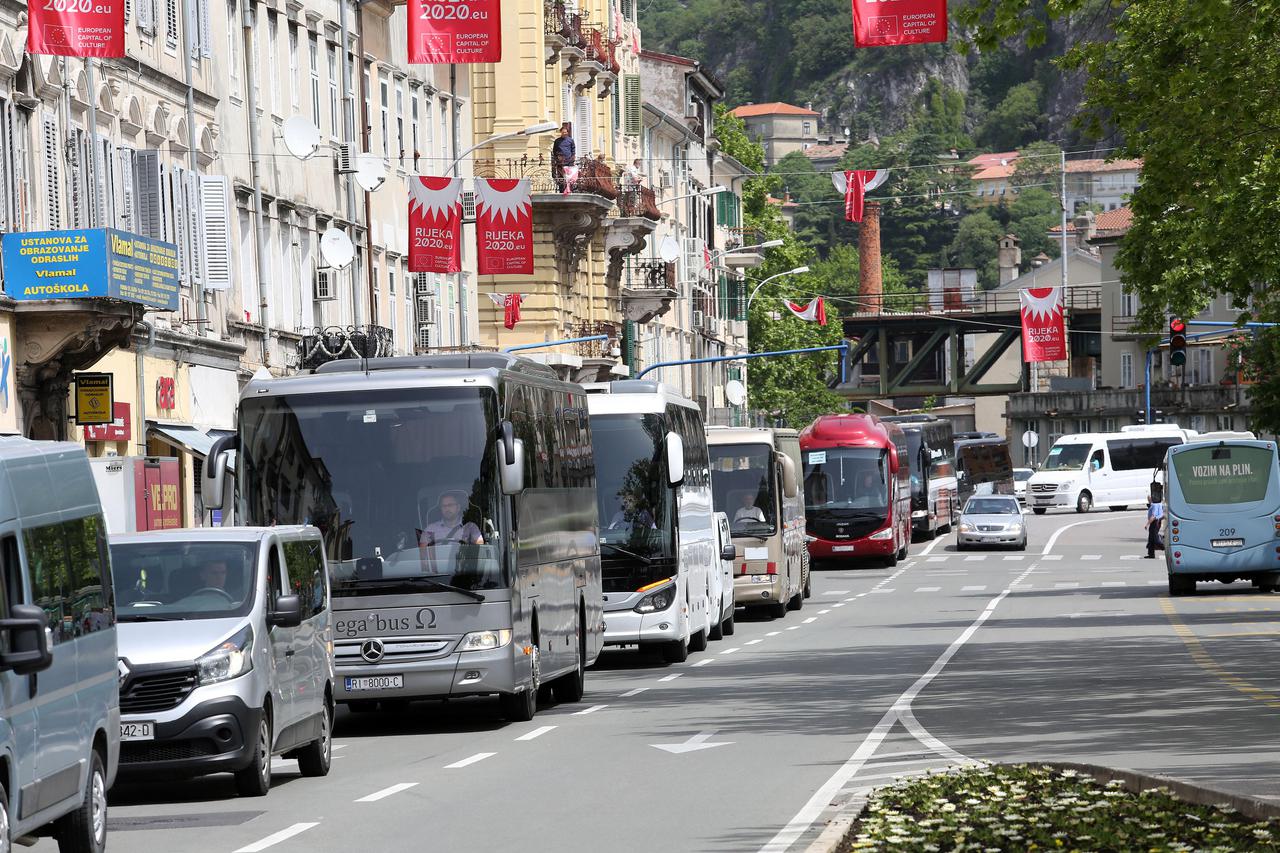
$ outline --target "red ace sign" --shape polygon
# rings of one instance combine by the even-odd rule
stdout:
[[[947,0],[853,0],[854,38],[856,47],[867,47],[937,42],[945,42],[947,38]]]
[[[27,53],[79,57],[125,57],[125,0],[33,0],[27,7],[29,15]]]
[[[408,50],[410,63],[426,64],[498,62],[501,58],[500,0],[408,0]]]
[[[1059,287],[1021,289],[1019,293],[1023,336],[1023,354],[1025,362],[1059,361],[1068,358],[1063,305],[1063,289]]]
[[[456,178],[416,176],[409,180],[409,271],[416,272],[454,273],[461,270],[461,201],[462,179]]]
[[[530,181],[526,179],[488,179],[476,178],[477,213],[478,273],[482,275],[495,274],[533,274],[533,237]]]

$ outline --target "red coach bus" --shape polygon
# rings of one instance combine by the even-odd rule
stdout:
[[[909,458],[905,434],[900,426],[863,413],[821,416],[799,434],[803,460],[807,531],[810,537],[809,554],[814,559],[881,558],[891,566],[906,557],[911,535],[911,498]]]

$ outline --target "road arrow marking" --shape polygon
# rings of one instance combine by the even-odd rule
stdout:
[[[650,744],[656,748],[674,754],[680,754],[718,747],[732,744],[734,742],[708,742],[715,733],[715,729],[694,734],[685,743],[673,744]]]

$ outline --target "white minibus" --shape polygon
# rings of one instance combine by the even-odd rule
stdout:
[[[1110,433],[1086,433],[1062,436],[1053,446],[1045,460],[1027,483],[1027,501],[1036,514],[1044,514],[1050,507],[1074,507],[1077,512],[1087,512],[1095,506],[1105,506],[1115,511],[1144,504],[1168,447],[1183,444],[1194,432],[1171,425],[1141,425]]]

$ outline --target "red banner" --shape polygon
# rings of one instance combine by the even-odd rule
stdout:
[[[38,0],[27,5],[29,15],[27,46],[27,53],[78,57],[125,57],[125,0]]]
[[[870,47],[947,41],[947,0],[853,0],[854,36],[855,47]]]
[[[408,0],[408,62],[417,64],[500,62],[501,57],[501,37],[500,0]]]
[[[113,402],[113,422],[109,424],[95,425],[85,425],[84,430],[84,441],[129,441],[131,436],[130,403]]]
[[[492,179],[476,178],[478,273],[482,275],[495,274],[533,274],[533,236],[530,180],[524,179]]]
[[[415,176],[409,182],[409,272],[455,273],[461,271],[461,202],[462,178]]]
[[[1063,303],[1063,289],[1058,287],[1020,289],[1019,293],[1022,328],[1023,357],[1026,362],[1058,361],[1068,359]]]

